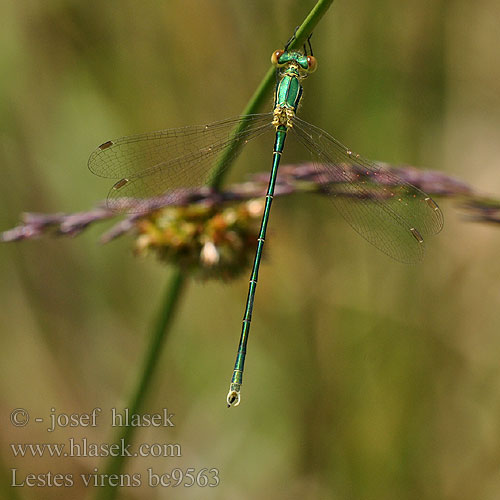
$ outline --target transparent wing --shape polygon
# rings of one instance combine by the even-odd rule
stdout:
[[[109,191],[107,203],[110,209],[131,212],[146,212],[151,206],[151,199],[161,197],[163,204],[173,204],[191,190],[210,182],[216,173],[214,167],[224,151],[224,166],[238,154],[241,145],[273,128],[271,124],[272,113],[265,113],[238,117],[202,126],[186,127],[126,137],[104,143],[91,154],[88,163],[89,170],[100,177],[119,179]],[[232,147],[225,151],[232,143]]]
[[[428,237],[439,232],[443,226],[443,215],[436,203],[426,194],[416,187],[404,181],[393,173],[353,152],[324,131],[295,116],[291,130],[312,154],[320,182],[341,214],[354,229],[369,242],[386,254],[399,261],[409,263],[419,261],[423,257],[425,242]]]

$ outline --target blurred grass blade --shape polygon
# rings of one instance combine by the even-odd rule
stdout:
[[[177,267],[170,278],[163,300],[160,305],[157,319],[152,329],[150,342],[141,367],[138,372],[137,382],[130,399],[125,408],[128,408],[131,415],[140,413],[147,396],[157,366],[162,353],[162,349],[172,325],[175,313],[183,291],[187,283],[187,276]],[[105,474],[119,474],[124,470],[126,455],[119,455],[110,458],[105,469]],[[127,444],[132,441],[136,428],[131,425],[121,428],[114,442],[118,443],[122,440]],[[115,498],[119,490],[109,486],[99,490],[95,498],[103,500]]]

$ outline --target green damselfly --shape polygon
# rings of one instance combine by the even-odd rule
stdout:
[[[220,174],[248,141],[270,131],[275,132],[272,166],[255,257],[251,274],[240,340],[227,400],[228,406],[238,405],[257,280],[279,165],[286,137],[289,132],[309,150],[317,167],[319,181],[341,214],[354,229],[369,242],[395,260],[407,263],[416,262],[422,258],[427,237],[439,232],[443,226],[443,216],[437,204],[418,188],[404,181],[391,172],[351,151],[323,130],[297,117],[296,111],[302,96],[302,80],[316,69],[317,64],[308,39],[309,53],[305,45],[302,52],[288,50],[293,37],[283,48],[272,53],[272,63],[278,68],[273,112],[247,115],[207,125],[166,130],[107,141],[96,149],[89,159],[89,169],[98,176],[118,179],[108,194],[107,204],[112,210],[145,213],[155,208],[178,203],[191,189],[207,184],[218,187]]]

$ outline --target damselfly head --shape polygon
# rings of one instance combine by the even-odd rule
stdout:
[[[272,64],[278,68],[295,67],[302,72],[302,76],[314,72],[317,68],[317,61],[315,57],[311,55],[306,55],[300,52],[280,50],[277,50],[273,52],[271,59]]]

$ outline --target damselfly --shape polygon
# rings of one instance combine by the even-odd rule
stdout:
[[[443,226],[443,216],[437,204],[418,188],[404,181],[391,172],[351,151],[323,130],[297,117],[296,113],[303,91],[301,81],[318,67],[309,42],[302,52],[288,50],[293,38],[280,50],[274,51],[271,60],[278,70],[273,112],[247,115],[203,126],[172,129],[108,141],[97,148],[89,159],[89,169],[98,176],[119,179],[110,190],[107,201],[111,209],[138,213],[150,211],[152,206],[172,205],[180,201],[191,189],[207,184],[218,186],[221,174],[243,144],[269,131],[275,132],[272,166],[255,257],[251,275],[240,340],[234,369],[227,398],[228,406],[239,405],[245,358],[259,269],[279,165],[286,137],[289,132],[310,151],[325,192],[348,223],[369,242],[392,258],[405,263],[415,262],[422,259],[426,238],[439,232]]]

